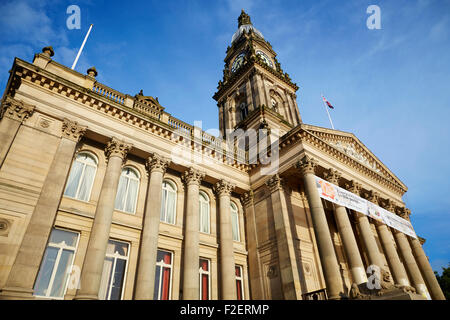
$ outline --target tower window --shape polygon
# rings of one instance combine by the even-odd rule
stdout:
[[[244,102],[240,104],[240,110],[241,116],[241,120],[244,120],[248,115],[248,107],[245,102]]]

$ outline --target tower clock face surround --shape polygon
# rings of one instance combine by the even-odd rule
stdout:
[[[260,57],[263,61],[266,64],[272,68],[273,68],[273,65],[271,60],[263,51],[259,50],[257,50],[256,53],[256,55]]]
[[[232,66],[231,71],[234,72],[236,71],[243,65],[244,61],[245,53],[240,53],[235,59]]]

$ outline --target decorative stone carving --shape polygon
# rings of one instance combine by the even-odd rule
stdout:
[[[393,212],[395,212],[395,207],[394,202],[390,199],[388,199],[382,203],[382,207],[388,211]]]
[[[267,272],[267,277],[270,279],[275,278],[277,275],[277,268],[273,265],[269,266],[268,265]]]
[[[185,171],[182,175],[182,179],[185,184],[186,182],[186,185],[193,184],[200,184],[201,180],[204,178],[205,174],[205,173],[193,168],[194,167],[191,167]]]
[[[379,195],[379,193],[372,190],[365,192],[362,194],[363,198],[364,198],[373,203],[376,204],[378,203]]]
[[[272,176],[266,183],[266,184],[269,188],[271,192],[272,193],[278,190],[282,190],[283,186],[283,182],[282,177],[281,179],[277,173],[276,175]]]
[[[403,207],[399,209],[398,214],[400,217],[409,221],[410,219],[411,210],[405,207]]]
[[[345,184],[345,188],[349,191],[357,195],[359,195],[362,188],[362,184],[359,183],[353,180],[351,180],[350,183]]]
[[[214,194],[215,192],[218,196],[227,195],[229,196],[234,189],[235,187],[235,185],[227,181],[222,179],[215,184],[213,188]]]
[[[47,46],[42,49],[43,54],[50,58],[51,57],[54,55],[54,51],[52,47],[53,46]]]
[[[0,218],[0,236],[5,236],[7,237],[9,233],[11,224],[11,221],[3,218]]]
[[[328,171],[324,172],[324,176],[326,180],[333,184],[338,185],[339,185],[339,179],[340,179],[342,174],[338,171],[332,168],[331,167]]]
[[[164,174],[171,161],[170,160],[159,155],[155,153],[152,153],[148,158],[146,162],[146,167],[149,173],[150,173],[155,170],[159,170],[160,171]]]
[[[73,141],[78,142],[85,133],[87,127],[84,126],[80,126],[77,122],[64,118],[61,130],[62,130],[62,137]]]
[[[305,155],[305,156],[298,161],[295,165],[296,168],[300,170],[303,175],[305,175],[309,173],[314,174],[315,174],[315,167],[317,166],[317,162],[316,160]]]
[[[0,114],[1,116],[0,118],[5,117],[21,122],[25,121],[25,120],[31,116],[34,112],[35,107],[22,101],[19,101],[8,96],[7,96],[2,106]]]
[[[251,190],[245,193],[241,196],[241,201],[244,207],[246,207],[252,204],[254,199],[254,195],[253,190]]]
[[[129,151],[132,147],[133,146],[117,139],[118,138],[113,137],[107,144],[106,148],[105,149],[105,154],[107,158],[108,159],[114,156],[119,157],[124,161]]]
[[[363,155],[363,153],[357,151],[354,143],[347,143],[340,141],[332,142],[334,141],[331,141],[327,142],[340,151],[365,165],[373,170],[378,173],[381,173],[381,171],[377,166],[376,162],[374,161],[369,161],[366,156]]]

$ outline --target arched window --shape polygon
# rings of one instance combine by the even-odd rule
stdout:
[[[210,204],[209,197],[204,192],[200,192],[199,197],[199,202],[200,232],[206,233],[210,233]]]
[[[278,112],[278,103],[272,96],[271,101],[272,109],[277,112]]]
[[[139,176],[136,170],[135,170],[130,167],[125,167],[122,171],[119,182],[118,189],[115,202],[115,209],[126,212],[131,213],[135,213],[139,184]]]
[[[239,221],[238,210],[236,206],[232,201],[231,203],[231,212],[232,228],[232,232],[233,240],[236,241],[240,241],[239,228]]]
[[[65,191],[64,195],[69,197],[84,201],[89,201],[91,191],[97,167],[97,160],[91,153],[84,152],[77,154],[77,155],[72,165]]]
[[[243,120],[247,117],[248,113],[248,108],[245,102],[243,102],[240,104],[240,108],[241,120]]]
[[[162,186],[162,199],[161,206],[160,221],[172,224],[175,224],[176,210],[176,189],[173,183],[167,180],[164,180]]]

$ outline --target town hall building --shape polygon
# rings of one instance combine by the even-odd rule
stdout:
[[[287,299],[294,300],[357,299],[445,299],[422,247],[425,240],[414,233],[409,218],[411,213],[401,198],[408,188],[352,133],[304,124],[297,103],[298,87],[283,69],[272,46],[253,25],[249,16],[243,10],[238,19],[238,27],[226,51],[223,76],[213,97],[216,102],[220,136],[213,136],[171,114],[152,96],[124,94],[96,81],[97,71],[94,67],[81,74],[53,60],[53,47],[46,47],[29,62],[15,58],[1,102],[0,123],[0,299],[84,299],[119,300],[166,299],[214,300]]]

